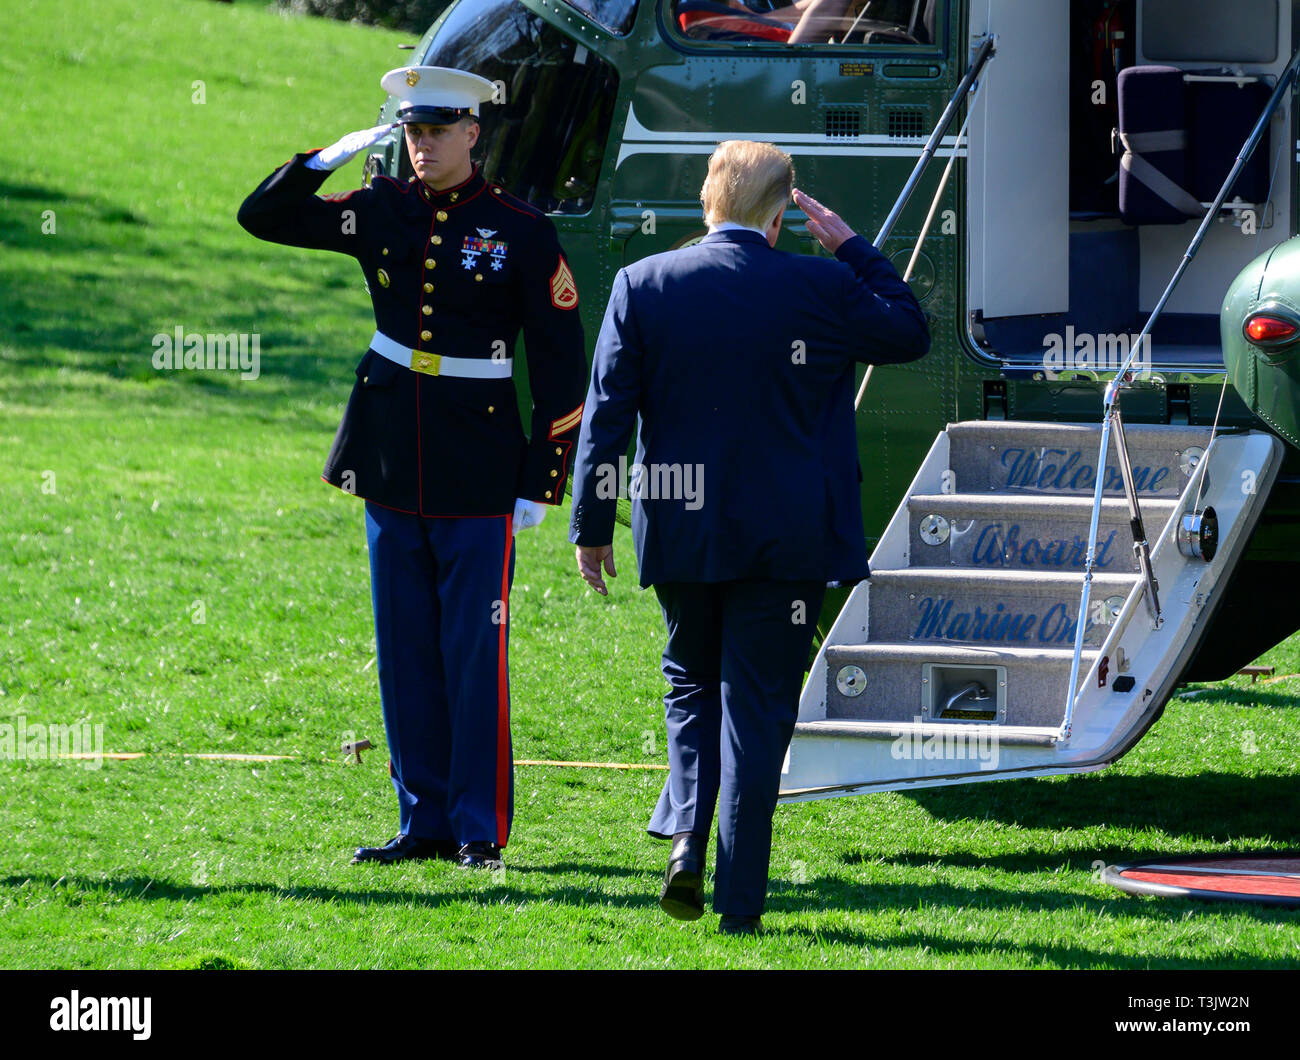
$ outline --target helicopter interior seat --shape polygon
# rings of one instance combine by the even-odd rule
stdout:
[[[1119,74],[1119,127],[1116,138],[1125,151],[1120,164],[1119,208],[1121,219],[1128,225],[1180,224],[1203,215],[1203,204],[1214,199],[1271,93],[1261,78],[1212,72],[1193,73],[1174,66],[1132,66]],[[1268,197],[1268,144],[1261,143],[1230,191],[1229,201],[1236,197],[1253,206],[1261,206]]]
[[[787,43],[797,23],[774,17],[770,12],[777,10],[786,11],[790,5],[781,5],[778,0],[737,0],[744,7],[722,0],[676,0],[674,11],[680,29],[688,38],[708,40],[754,40]],[[849,5],[844,15],[832,21],[841,28],[829,34],[828,41],[854,44],[931,43],[935,40],[938,0],[892,0],[893,8],[877,12],[874,6],[880,0],[861,0]],[[886,18],[866,17],[878,13]],[[766,10],[754,5],[767,3]]]
[[[850,0],[837,26],[832,20],[825,43],[857,44],[934,44],[939,0]]]
[[[764,40],[782,43],[788,41],[794,25],[765,17],[751,10],[742,10],[714,0],[678,0],[675,9],[678,23],[684,35],[693,39],[714,40]]]
[[[925,0],[924,6],[921,12],[919,25],[924,31],[924,35],[917,34],[924,43],[935,43],[937,39],[936,34],[937,14],[940,0]]]
[[[876,8],[876,0],[868,0],[860,6],[850,5],[845,19],[851,19],[840,38],[840,43],[863,44],[886,44],[895,43],[932,44],[935,40],[938,0],[897,0],[894,9]]]

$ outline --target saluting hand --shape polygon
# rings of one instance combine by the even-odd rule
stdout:
[[[307,161],[306,166],[312,169],[332,171],[342,166],[362,151],[384,139],[392,129],[397,127],[397,123],[391,123],[351,133],[324,149]]]
[[[834,254],[843,243],[857,234],[840,216],[800,190],[796,188],[793,193],[794,202],[805,214],[808,218],[807,228],[828,252]]]
[[[602,563],[606,573],[611,577],[616,577],[615,571],[612,542],[610,545],[595,547],[576,546],[576,556],[579,573],[591,588],[602,595],[608,595],[607,587],[601,575]]]

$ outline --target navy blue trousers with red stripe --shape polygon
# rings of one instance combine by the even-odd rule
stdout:
[[[507,844],[513,811],[513,774],[509,719],[508,664],[508,601],[514,566],[512,516],[473,518],[427,518],[365,503],[383,718],[390,752],[390,770],[399,805],[399,831],[418,837]]]

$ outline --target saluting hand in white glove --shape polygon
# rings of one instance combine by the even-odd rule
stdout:
[[[547,505],[518,497],[515,507],[513,517],[513,532],[516,536],[520,530],[533,527],[539,525],[545,517]]]
[[[383,139],[399,123],[390,123],[368,129],[350,133],[335,143],[325,148],[306,162],[307,168],[328,171],[332,171],[344,165],[359,153]]]

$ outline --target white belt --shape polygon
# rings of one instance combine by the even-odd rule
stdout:
[[[371,340],[369,348],[387,359],[415,371],[430,375],[485,379],[510,378],[512,374],[513,358],[497,359],[452,357],[424,351],[416,351],[399,343],[376,330]]]

